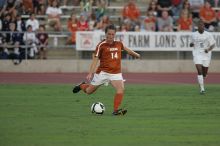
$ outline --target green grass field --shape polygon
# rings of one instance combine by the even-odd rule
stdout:
[[[199,95],[197,85],[126,85],[126,91],[122,107],[128,108],[128,113],[124,116],[112,116],[114,89],[110,86],[106,87],[102,87],[94,94],[88,96],[82,93],[76,94],[72,94],[71,89],[71,85],[26,85],[22,84],[14,85],[10,84],[6,85],[0,84],[0,145],[3,146],[220,146],[220,85],[207,85],[207,91],[206,95]],[[106,106],[106,112],[102,116],[91,114],[90,109],[91,103],[101,101]]]

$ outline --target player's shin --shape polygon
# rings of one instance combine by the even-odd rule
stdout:
[[[122,101],[123,97],[123,93],[116,93],[114,97],[114,111],[117,111]]]
[[[202,91],[206,90],[204,88],[204,82],[203,75],[198,75],[197,77],[199,85],[200,85],[200,90]]]

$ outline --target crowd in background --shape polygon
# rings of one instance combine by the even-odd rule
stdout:
[[[47,0],[0,0],[0,30],[8,33],[0,33],[0,47],[1,51],[0,58],[2,59],[15,58],[17,61],[27,57],[31,59],[37,57],[41,59],[47,59],[46,47],[47,48],[49,36],[47,32],[51,31],[60,32],[64,31],[63,25],[65,22],[66,30],[72,33],[67,40],[66,44],[75,44],[76,39],[75,35],[76,31],[103,31],[108,24],[114,23],[117,27],[117,31],[164,31],[168,32],[175,31],[192,31],[195,29],[194,24],[197,20],[201,19],[204,21],[206,29],[210,31],[219,31],[220,23],[220,0],[149,0],[149,4],[146,4],[146,8],[143,12],[135,0],[128,0],[121,10],[121,14],[115,22],[112,18],[108,8],[111,4],[111,0]],[[64,15],[63,10],[69,6],[80,6],[80,12],[78,12],[73,8],[69,18],[66,22],[61,21],[61,16]],[[47,19],[35,17],[40,15],[46,16]],[[28,52],[25,52],[25,50],[22,45],[28,46]],[[10,45],[13,50],[12,52],[9,51]],[[28,18],[23,18],[24,15],[28,15]],[[42,19],[44,23],[42,24]]]

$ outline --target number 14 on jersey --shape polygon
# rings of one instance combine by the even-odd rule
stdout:
[[[112,52],[111,55],[112,59],[117,59],[118,57],[118,56],[117,52]]]

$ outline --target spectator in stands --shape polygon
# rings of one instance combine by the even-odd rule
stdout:
[[[209,0],[209,1],[211,5],[211,7],[219,8],[220,6],[220,0]]]
[[[29,15],[32,13],[27,9],[26,9],[24,5],[22,4],[24,3],[20,3],[20,5],[18,5],[16,11],[17,9],[17,15]]]
[[[162,10],[162,16],[157,19],[158,26],[158,30],[160,31],[164,31],[169,32],[173,31],[173,18],[170,16],[169,15],[168,11],[164,10],[163,12]]]
[[[37,45],[36,45],[38,40],[37,39],[36,34],[35,36],[35,32],[33,32],[32,27],[31,25],[28,25],[27,30],[28,31],[24,34],[23,39],[24,42],[29,51],[28,56],[30,59],[34,59],[35,58],[37,53],[38,53]]]
[[[122,11],[123,18],[125,21],[126,22],[128,21],[133,23],[133,25],[134,25],[139,22],[140,12],[139,8],[136,6],[135,1],[136,0],[129,0],[128,4],[125,5],[123,9],[123,13]]]
[[[13,45],[16,43],[14,42],[19,42],[20,45],[22,42],[22,38],[21,33],[17,32],[16,29],[16,24],[12,22],[12,23],[9,24],[9,30],[6,34],[6,39],[7,45]]]
[[[0,19],[3,15],[5,10],[7,0],[0,0]]]
[[[0,42],[0,59],[8,59],[9,54],[9,50],[8,50],[6,42],[3,40],[1,44]]]
[[[20,15],[17,15],[16,20],[16,28],[18,29],[15,29],[19,32],[27,31],[26,30],[26,25],[24,19],[23,21]]]
[[[46,13],[48,16],[48,24],[53,27],[55,31],[60,31],[61,29],[60,15],[62,14],[62,11],[58,4],[57,0],[55,0],[51,3],[53,4],[51,5],[47,8]]]
[[[2,31],[7,31],[11,30],[9,29],[9,25],[12,21],[11,22],[11,17],[9,13],[6,13],[3,20],[2,21]]]
[[[100,21],[96,21],[96,23],[94,25],[94,31],[102,31],[102,22]]]
[[[97,21],[97,23],[95,25],[95,30],[98,31],[96,30],[100,31],[104,31],[106,26],[110,24],[111,23],[108,16],[106,15],[105,15],[99,20],[101,21]]]
[[[23,5],[25,9],[27,14],[35,13],[34,12],[34,6],[32,0],[23,0]]]
[[[92,12],[92,13],[89,20],[88,25],[89,23],[89,30],[92,31],[95,29],[95,24],[97,23],[96,19],[96,15],[95,12]]]
[[[134,28],[135,33],[136,32],[140,32],[141,30],[140,24],[136,24]]]
[[[187,0],[185,0],[183,3],[182,9],[180,13],[181,15],[182,13],[182,11],[186,11],[188,13],[188,17],[192,17],[192,13],[189,1]]]
[[[189,0],[190,5],[192,12],[193,19],[194,18],[199,18],[199,13],[201,6],[202,8],[204,4],[204,0]]]
[[[156,31],[156,17],[154,13],[154,11],[149,11],[148,10],[147,15],[144,21],[144,29],[147,31]]]
[[[40,15],[44,15],[45,13],[45,8],[46,10],[45,5],[45,1],[43,0],[33,0],[34,12],[35,14]]]
[[[10,50],[6,47],[9,45],[7,45],[3,36],[3,35],[0,34],[0,59],[12,59],[12,60],[15,65],[19,64],[22,60],[23,55],[22,52],[20,45],[20,43],[19,42],[15,42],[14,46],[14,50],[12,51],[8,51]]]
[[[96,18],[98,22],[101,18],[102,17],[105,15],[106,15],[106,10],[107,12],[106,8],[107,4],[106,4],[105,0],[100,0],[100,1],[97,5],[96,14]]]
[[[88,31],[89,30],[89,26],[85,16],[84,14],[81,14],[78,22],[77,25],[79,31]]]
[[[20,63],[20,59],[21,60],[19,56],[20,54],[20,45],[22,42],[23,41],[22,38],[21,34],[16,31],[16,24],[12,22],[12,23],[9,24],[9,29],[10,29],[8,33],[6,33],[6,40],[5,40],[7,44],[7,47],[9,48],[5,48],[5,52],[7,52],[8,56],[7,60],[8,59],[12,59],[15,64],[16,64]]]
[[[178,22],[177,30],[180,31],[192,31],[192,18],[190,17],[189,16],[187,11],[182,11],[181,14],[180,19],[179,17],[177,24]]]
[[[216,14],[214,10],[212,8],[209,2],[207,1],[206,1],[204,6],[200,8],[200,13],[199,11],[200,17],[200,19],[204,22],[205,28],[211,30],[209,31],[213,31],[215,26],[217,25],[216,18]]]
[[[120,27],[120,31],[122,32],[126,32],[127,31],[127,27],[125,23],[122,23]]]
[[[86,1],[82,1],[80,2],[81,12],[84,16],[86,20],[88,20],[92,12],[92,6],[94,2],[93,0],[88,0]]]
[[[103,30],[104,31],[106,27],[107,26],[111,23],[109,17],[106,15],[105,15],[101,18],[100,23],[101,30]]]
[[[171,0],[172,6],[171,11],[172,9],[173,18],[175,22],[179,17],[181,12],[183,0]]]
[[[15,20],[17,13],[16,9],[16,5],[17,5],[19,1],[15,0],[7,0],[7,2],[3,9],[5,10],[3,10],[4,14],[9,14],[11,16],[11,20]]]
[[[12,59],[13,63],[16,65],[20,64],[22,60],[24,55],[22,53],[22,49],[20,45],[20,42],[15,42],[14,46],[14,50],[11,52],[10,53],[8,57],[8,59]]]
[[[31,14],[30,14],[29,18],[26,22],[26,28],[29,24],[30,25],[32,26],[32,30],[35,31],[37,31],[39,28],[39,21],[35,18],[35,14],[33,13]]]
[[[157,2],[152,0],[149,4],[149,6],[147,10],[147,13],[151,12],[149,11],[153,12],[154,16],[157,17],[158,15]]]
[[[63,6],[61,7],[66,8],[67,6],[67,4],[68,0],[63,0]]]
[[[0,33],[0,59],[7,59],[8,57],[8,49],[4,47],[8,46],[7,45],[5,41],[5,35],[2,34],[4,33]]]
[[[47,50],[48,40],[49,36],[48,35],[45,31],[45,27],[44,25],[40,25],[39,29],[39,33],[38,31],[37,35],[39,50],[39,58],[42,59],[47,59]]]
[[[134,31],[134,24],[132,22],[128,21],[126,23],[125,21],[127,31]]]
[[[172,12],[171,8],[172,10],[172,5],[171,0],[158,0],[157,2],[158,16],[161,17],[162,15],[162,13],[163,11],[167,11],[171,17],[173,15]]]
[[[67,44],[75,44],[76,42],[76,31],[78,30],[77,25],[78,21],[76,16],[74,13],[70,15],[72,16],[68,19],[67,24],[68,31],[72,33],[71,34],[67,41]]]

